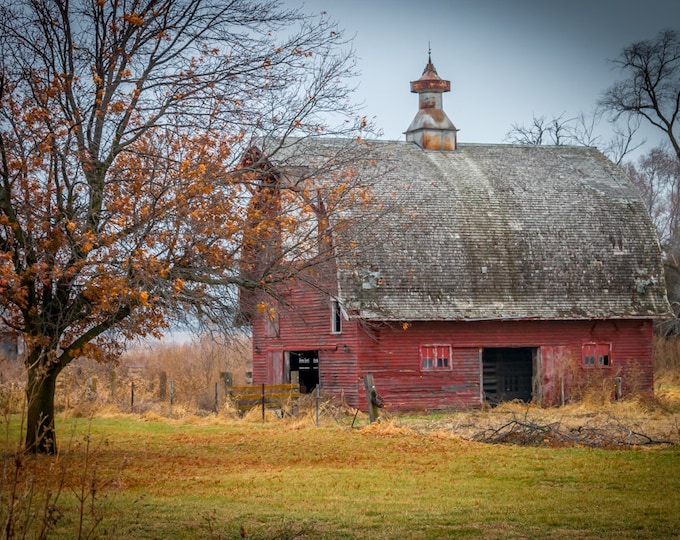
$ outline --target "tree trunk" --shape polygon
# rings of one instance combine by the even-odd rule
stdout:
[[[57,450],[54,417],[54,403],[56,380],[59,370],[47,368],[39,364],[28,368],[27,401],[28,403],[25,448],[27,452],[46,454],[55,454]]]

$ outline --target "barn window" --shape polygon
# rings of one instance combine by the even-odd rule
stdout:
[[[587,343],[583,345],[583,364],[587,367],[607,367],[611,365],[611,345],[608,343]]]
[[[331,302],[331,329],[332,333],[338,334],[342,332],[342,308],[339,300],[333,299]]]
[[[422,370],[451,370],[451,345],[421,345],[421,366]]]

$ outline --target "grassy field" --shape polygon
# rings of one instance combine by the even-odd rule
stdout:
[[[25,457],[16,461],[12,452],[18,438],[18,417],[3,420],[6,437],[3,448],[2,515],[6,534],[8,504],[14,500],[14,537],[32,527],[29,538],[34,537],[46,515],[57,522],[48,538],[228,538],[277,539],[509,538],[676,538],[680,529],[680,449],[679,445],[620,450],[575,447],[559,448],[492,445],[462,440],[446,429],[419,432],[409,427],[406,419],[368,426],[364,419],[351,429],[349,419],[324,421],[318,429],[310,416],[286,420],[255,421],[214,418],[176,420],[121,415],[86,419],[62,419],[57,428],[62,438],[59,458]]]

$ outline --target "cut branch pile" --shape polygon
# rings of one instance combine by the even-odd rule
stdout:
[[[674,441],[656,439],[642,432],[625,425],[617,419],[609,416],[602,422],[595,424],[586,423],[581,425],[568,426],[559,421],[547,423],[542,423],[529,419],[527,415],[523,418],[514,417],[500,425],[489,426],[473,434],[469,439],[479,442],[498,444],[513,444],[525,446],[584,446],[600,448],[623,448],[648,445],[672,445]]]

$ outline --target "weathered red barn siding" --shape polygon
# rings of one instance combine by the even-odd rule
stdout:
[[[331,331],[331,298],[316,287],[293,287],[285,294],[283,299],[289,307],[271,305],[278,311],[278,335],[267,335],[266,313],[261,313],[253,319],[253,383],[258,384],[264,383],[273,384],[285,381],[284,368],[272,370],[271,359],[275,358],[283,366],[284,351],[318,351],[320,385],[323,390],[347,399],[350,403],[356,403],[357,395],[357,369],[356,358],[358,338],[356,324],[343,320],[342,332],[338,334]]]
[[[355,319],[343,320],[342,333],[331,332],[331,306],[329,297],[316,288],[292,287],[283,298],[291,308],[277,307],[278,334],[265,322],[266,313],[258,315],[253,322],[253,379],[256,384],[283,382],[287,376],[284,361],[284,351],[319,351],[319,382],[323,391],[342,397],[352,406],[366,407],[362,377],[371,372],[379,392],[391,409],[478,407],[482,402],[481,350],[485,348],[528,347],[538,349],[533,396],[546,405],[556,405],[590,381],[622,377],[624,393],[635,391],[651,392],[653,387],[652,350],[652,320],[526,321],[415,322],[409,324],[379,325],[365,324]],[[436,344],[452,346],[452,370],[421,370],[420,346]],[[611,344],[611,366],[584,367],[582,355],[583,344],[592,342]]]
[[[539,349],[538,378],[541,401],[547,405],[559,404],[561,398],[560,377],[567,399],[575,385],[586,383],[588,379],[622,377],[624,393],[632,390],[652,392],[652,323],[648,320],[604,321],[542,321],[416,322],[405,328],[398,326],[381,328],[374,339],[374,346],[367,352],[359,351],[359,378],[369,372],[373,374],[376,386],[388,405],[395,408],[430,408],[479,406],[481,402],[481,349],[486,348],[530,347]],[[452,369],[448,371],[422,371],[420,364],[420,345],[451,344],[453,351]],[[583,367],[582,345],[589,342],[611,343],[611,365],[607,367]],[[365,403],[361,394],[361,406]]]

